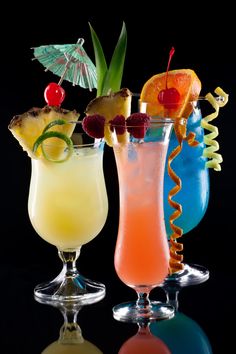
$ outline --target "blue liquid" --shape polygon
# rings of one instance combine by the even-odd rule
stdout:
[[[196,135],[196,140],[199,142],[199,146],[193,147],[189,146],[187,142],[183,141],[183,147],[181,153],[175,158],[171,164],[171,166],[174,171],[182,180],[182,188],[172,199],[182,205],[182,215],[174,221],[174,224],[182,228],[184,234],[188,232],[198,225],[205,213],[208,205],[209,197],[209,170],[204,166],[207,159],[202,156],[205,145],[203,141],[204,135],[204,130],[200,125],[202,116],[201,113],[200,108],[196,107],[191,115],[188,119],[187,128],[187,132],[193,131]],[[169,239],[172,232],[169,223],[169,218],[175,209],[170,206],[168,200],[168,192],[176,185],[169,176],[167,170],[167,164],[166,162],[164,182],[164,210],[166,230]],[[174,130],[172,132],[167,155],[168,156],[177,145],[177,141]]]
[[[200,326],[193,320],[189,317],[183,314],[184,313],[177,312],[173,318],[166,321],[157,322],[151,323],[150,328],[151,332],[163,341],[167,345],[171,352],[171,354],[212,354],[212,348],[210,343],[206,335]]]

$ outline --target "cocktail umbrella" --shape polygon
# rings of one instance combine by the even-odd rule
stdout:
[[[38,47],[32,48],[34,51],[34,56],[33,60],[37,59],[45,68],[45,71],[50,71],[60,77],[58,84],[61,85],[62,81],[65,80],[72,82],[73,86],[78,85],[83,88],[87,88],[91,91],[92,89],[97,87],[97,82],[96,67],[88,56],[83,47],[84,40],[80,37],[77,42],[78,43],[73,44],[53,45],[45,45]]]

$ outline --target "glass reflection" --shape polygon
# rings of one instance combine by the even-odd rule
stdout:
[[[191,354],[213,354],[211,345],[207,336],[198,323],[183,313],[178,311],[178,290],[173,288],[168,301],[175,309],[175,316],[170,319],[168,319],[161,321],[147,321],[138,323],[138,329],[137,333],[125,341],[117,354]]]
[[[92,343],[87,340],[83,337],[81,329],[77,322],[77,317],[79,312],[81,308],[78,304],[74,303],[63,304],[58,302],[53,303],[34,297],[37,301],[43,304],[47,304],[55,307],[59,309],[63,316],[64,322],[59,331],[58,339],[48,345],[40,354],[103,354],[101,350],[96,346]]]
[[[174,317],[166,321],[154,322],[150,324],[150,330],[152,334],[157,336],[160,340],[164,341],[170,350],[171,354],[213,354],[212,350],[211,345],[205,333],[198,323],[189,317],[182,313],[177,311]]]
[[[151,333],[150,328],[150,323],[144,322],[140,322],[142,323],[138,323],[138,330],[136,334],[125,341],[119,350],[118,354],[151,354],[170,354],[172,353],[167,346],[163,340],[159,338],[155,335]]]

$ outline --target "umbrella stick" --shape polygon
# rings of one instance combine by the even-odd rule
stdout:
[[[71,63],[72,57],[71,55],[70,59],[66,53],[64,53],[65,59],[66,57],[67,62],[65,66],[65,68],[60,79],[58,83],[58,85],[61,85],[64,79],[66,74],[69,69]]]

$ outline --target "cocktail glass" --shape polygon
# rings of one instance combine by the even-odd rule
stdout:
[[[182,181],[182,189],[172,198],[182,206],[182,214],[174,223],[183,229],[183,234],[189,233],[194,228],[198,225],[204,216],[208,206],[210,185],[209,174],[209,170],[206,166],[207,158],[202,155],[205,148],[204,139],[204,130],[201,126],[201,121],[202,117],[200,105],[200,100],[191,102],[193,109],[192,113],[187,121],[187,133],[192,132],[196,134],[195,139],[200,143],[193,147],[188,145],[187,141],[183,141],[183,145],[181,153],[175,158],[171,164],[173,170]],[[209,273],[208,269],[201,265],[195,264],[188,264],[184,263],[184,269],[173,273],[166,278],[163,285],[170,297],[171,293],[167,291],[169,286],[173,287],[175,285],[181,287],[191,285],[199,284],[205,281],[209,278]],[[170,191],[175,185],[173,181],[168,174],[167,166],[166,164],[164,182],[164,211],[167,234],[169,239],[173,232],[170,226],[169,220],[174,210],[170,205],[168,201],[168,195]],[[171,153],[178,144],[175,132],[173,129],[170,140],[167,156]],[[181,242],[181,238],[178,240]]]
[[[35,296],[49,301],[76,301],[83,304],[89,304],[101,300],[105,295],[105,285],[85,278],[77,271],[76,261],[80,254],[81,246],[95,238],[104,226],[107,217],[108,205],[103,169],[103,159],[104,141],[97,139],[92,143],[85,144],[81,134],[79,137],[80,144],[73,146],[73,152],[69,159],[61,163],[51,162],[44,159],[32,159],[32,171],[28,203],[29,217],[35,230],[44,240],[57,247],[59,256],[63,263],[62,271],[54,280],[38,285],[34,290]],[[50,139],[44,142],[44,148],[50,148]]]
[[[153,119],[143,139],[135,139],[131,133],[127,142],[120,142],[115,126],[113,134],[113,146],[118,174],[120,201],[119,227],[114,259],[116,273],[122,282],[136,291],[138,297],[137,301],[126,302],[113,307],[113,315],[115,319],[126,322],[137,322],[144,319],[154,320],[168,318],[172,316],[174,312],[172,306],[148,299],[151,290],[163,282],[168,273],[169,261],[169,249],[164,220],[163,199],[163,185],[166,156],[172,125],[172,119]]]

